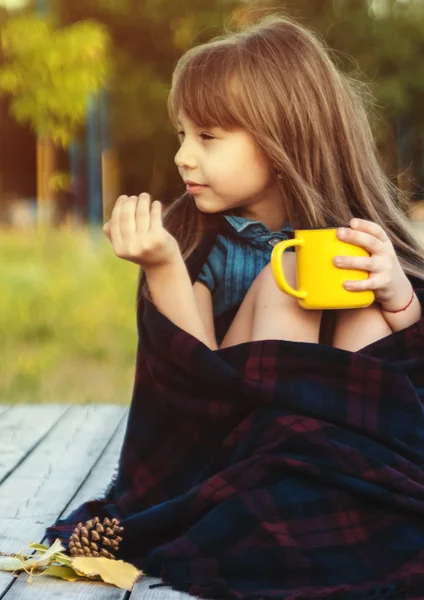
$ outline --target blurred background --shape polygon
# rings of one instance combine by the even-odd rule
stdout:
[[[424,0],[294,0],[288,1],[176,0],[0,0],[0,403],[37,402],[110,402],[128,404],[131,399],[137,340],[135,306],[138,266],[117,258],[101,229],[119,195],[146,192],[168,204],[186,190],[173,161],[179,143],[167,117],[166,104],[174,65],[185,49],[223,33],[224,24],[231,16],[235,22],[250,22],[265,10],[282,9],[324,36],[340,67],[369,81],[377,102],[372,121],[382,162],[391,180],[408,193],[409,202],[402,207],[414,225],[418,237],[424,242]]]

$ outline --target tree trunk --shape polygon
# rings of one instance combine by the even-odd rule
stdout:
[[[103,222],[110,220],[113,208],[119,195],[120,183],[119,165],[116,151],[109,148],[102,153],[102,178],[103,200]]]
[[[37,221],[39,229],[51,228],[53,222],[55,206],[54,205],[54,195],[49,186],[49,182],[55,168],[55,147],[52,138],[42,134],[37,140]]]

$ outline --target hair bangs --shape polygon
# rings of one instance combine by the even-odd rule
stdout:
[[[243,122],[240,116],[240,101],[237,92],[237,63],[237,47],[231,44],[232,48],[213,46],[209,48],[196,47],[194,52],[190,52],[180,60],[174,72],[171,90],[168,97],[168,114],[173,125],[177,129],[180,114],[182,113],[199,127],[219,127],[226,129],[242,126]]]

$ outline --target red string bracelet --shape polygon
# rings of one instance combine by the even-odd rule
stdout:
[[[410,300],[407,305],[403,308],[395,311],[391,311],[384,309],[383,308],[384,312],[393,313],[393,314],[396,313],[404,311],[410,306],[413,300],[415,295],[415,291],[413,290],[412,296]]]

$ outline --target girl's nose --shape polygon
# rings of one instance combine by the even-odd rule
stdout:
[[[196,160],[193,154],[189,152],[181,146],[174,158],[175,163],[179,168],[183,168],[187,167],[192,168],[196,167]]]

